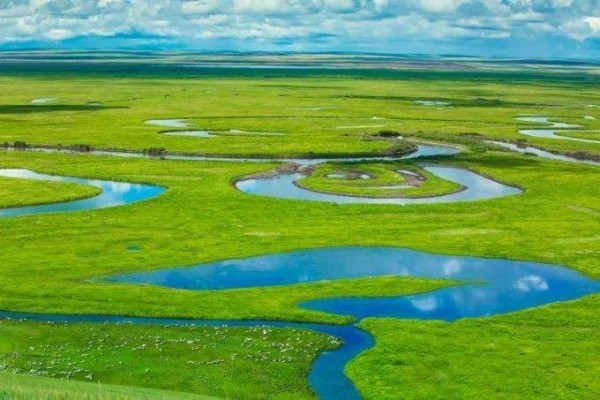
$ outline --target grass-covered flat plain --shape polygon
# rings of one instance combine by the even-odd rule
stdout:
[[[191,152],[205,154],[260,155],[321,155],[370,153],[386,148],[386,142],[362,140],[365,133],[374,133],[381,130],[395,130],[405,134],[451,138],[463,134],[479,134],[494,138],[515,140],[524,136],[517,134],[517,126],[538,125],[517,122],[513,119],[525,113],[551,117],[562,122],[577,123],[589,131],[600,128],[600,108],[587,106],[600,104],[595,75],[574,70],[570,74],[552,75],[545,82],[530,71],[523,76],[487,71],[432,72],[359,70],[274,71],[257,69],[224,71],[218,72],[200,69],[157,73],[153,75],[131,72],[125,67],[111,66],[91,72],[77,64],[71,64],[68,70],[48,68],[29,73],[26,65],[19,65],[1,78],[0,109],[3,125],[0,142],[18,140],[40,145],[69,145],[86,144],[97,147],[142,150],[149,147],[161,147],[173,152]],[[146,119],[186,119],[192,128],[225,133],[234,130],[283,133],[283,136],[227,135],[205,138],[164,135],[159,132],[172,129],[143,124]],[[549,149],[565,151],[581,150],[581,144],[535,139]],[[421,105],[418,100],[445,100],[451,106],[435,107]],[[56,98],[53,102],[42,105],[31,105],[35,98]],[[600,144],[589,144],[585,150],[599,152]],[[584,116],[596,116],[597,120],[586,120]],[[106,71],[114,71],[109,80]]]
[[[0,364],[2,371],[27,372],[33,375],[63,379],[108,382],[128,386],[133,385],[184,392],[209,392],[221,398],[267,398],[273,396],[280,398],[310,398],[310,392],[306,386],[305,376],[312,361],[320,350],[334,348],[338,345],[336,339],[307,331],[263,328],[209,328],[141,326],[106,324],[101,327],[91,324],[33,324],[14,322],[1,322],[0,329],[2,334]]]
[[[517,128],[530,125],[513,120],[521,114],[536,114],[598,130],[600,108],[586,106],[600,103],[599,81],[592,75],[547,74],[549,78],[512,80],[498,73],[370,72],[302,74],[248,71],[235,74],[167,74],[163,77],[111,72],[18,73],[4,70],[0,80],[0,142],[22,141],[34,146],[79,145],[127,150],[164,148],[168,151],[218,155],[273,156],[380,154],[391,143],[372,139],[381,130],[395,130],[405,136],[463,145],[463,155],[429,159],[426,163],[461,166],[525,190],[523,194],[489,201],[427,205],[340,205],[268,198],[240,193],[231,184],[238,178],[274,169],[278,164],[178,161],[21,152],[0,152],[0,168],[24,168],[43,173],[160,185],[168,189],[163,195],[145,202],[101,210],[0,219],[0,281],[0,309],[25,312],[240,319],[281,319],[335,323],[349,322],[347,318],[298,308],[299,301],[321,297],[391,295],[423,292],[454,282],[394,277],[352,279],[266,288],[190,291],[102,282],[103,276],[303,249],[334,246],[400,246],[438,253],[534,261],[567,266],[598,280],[599,276],[600,177],[597,166],[557,162],[532,156],[490,150],[471,139],[472,135],[514,141],[525,138],[528,143],[557,152],[600,152],[598,144],[523,137]],[[375,337],[376,346],[354,360],[346,370],[365,398],[510,396],[533,397],[594,398],[598,387],[596,295],[572,302],[527,310],[519,313],[449,323],[369,318],[360,325]],[[30,372],[34,358],[39,371],[68,362],[80,362],[85,373],[73,378],[107,384],[150,387],[219,397],[250,398],[313,397],[304,377],[317,352],[332,347],[332,339],[306,331],[272,330],[265,346],[298,339],[306,350],[283,368],[273,359],[239,358],[235,354],[261,354],[262,348],[245,348],[245,328],[221,328],[217,339],[213,328],[172,328],[3,321],[0,327],[0,364],[8,371]],[[94,195],[94,188],[2,178],[0,207],[56,201]],[[205,138],[162,135],[160,127],[144,124],[145,119],[184,118],[195,128],[219,132],[234,130],[286,133],[282,136],[220,136]],[[199,351],[197,361],[226,360],[209,366],[202,364],[186,370],[190,352],[180,338],[202,341],[211,351]],[[354,167],[380,176],[383,183],[396,183],[387,164],[360,163]],[[16,397],[30,383],[0,379],[0,394]],[[317,166],[318,174],[304,180],[321,186],[324,175],[349,166]],[[160,352],[132,350],[151,340],[173,343]],[[418,190],[447,191],[446,182],[429,178]],[[426,99],[451,102],[451,107],[430,107],[414,102]],[[137,366],[126,375],[119,373],[118,360]],[[393,162],[393,169],[414,170],[413,162]],[[30,105],[33,98],[57,98],[47,105]],[[91,343],[94,362],[81,360]],[[165,372],[155,373],[149,365],[158,363]],[[61,347],[70,350],[59,357]]]
[[[26,205],[42,204],[66,201],[90,197],[99,194],[100,190],[94,187],[61,182],[35,181],[30,181],[22,179],[0,177],[0,207],[2,208]]]
[[[411,392],[402,390],[402,396],[408,398],[471,398],[484,396],[490,398],[528,398],[593,399],[600,389],[600,383],[594,375],[598,372],[597,357],[600,340],[598,318],[589,317],[598,309],[598,295],[576,302],[562,303],[508,315],[477,319],[466,319],[451,323],[434,321],[422,322],[382,319],[365,320],[361,325],[375,335],[378,345],[351,363],[348,369],[349,376],[356,381],[368,399],[397,398],[398,388],[411,387]]]

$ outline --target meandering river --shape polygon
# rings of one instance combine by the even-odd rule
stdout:
[[[304,176],[302,173],[284,174],[274,176],[239,180],[235,185],[239,190],[248,194],[299,200],[307,200],[339,203],[368,204],[395,204],[399,205],[484,200],[522,193],[521,189],[503,184],[466,169],[455,167],[429,165],[422,168],[441,178],[457,183],[461,187],[459,191],[445,195],[417,198],[404,198],[400,197],[378,198],[328,194],[311,191],[298,186],[293,183]],[[104,194],[91,199],[74,202],[32,207],[26,209],[22,207],[0,211],[0,218],[4,215],[24,215],[31,213],[73,211],[82,209],[88,203],[103,204],[107,207],[119,204],[119,196],[126,197],[131,201],[141,201],[159,195],[163,190],[146,185],[131,185],[127,192],[125,183],[111,182],[103,182],[78,178],[65,178],[56,176],[42,175],[27,170],[0,170],[0,175],[36,179],[43,179],[88,184],[103,188]],[[196,161],[257,162],[283,162],[294,163],[304,167],[329,162],[357,162],[367,160],[389,161],[434,156],[458,154],[460,150],[448,146],[419,144],[416,152],[400,157],[363,157],[320,159],[258,159],[214,158],[198,156],[188,156],[166,155],[166,159]],[[148,157],[139,153],[115,152],[97,152],[91,154],[127,157]]]
[[[385,317],[454,320],[467,317],[480,317],[521,310],[558,301],[572,300],[599,291],[599,284],[565,267],[518,261],[440,255],[399,248],[379,247],[349,247],[313,249],[202,264],[191,267],[177,267],[151,272],[105,277],[107,281],[123,284],[150,284],[189,290],[221,290],[237,288],[277,286],[319,281],[384,276],[435,278],[449,279],[456,284],[425,293],[404,296],[342,297],[310,300],[298,305],[306,309],[353,317],[354,323],[343,326],[266,320],[244,321],[169,319],[118,316],[37,314],[0,312],[0,317],[55,322],[124,322],[146,324],[181,324],[203,326],[263,326],[311,330],[342,338],[343,344],[337,350],[324,352],[317,358],[308,376],[309,383],[321,399],[360,399],[358,391],[343,372],[348,361],[373,345],[373,338],[355,325],[366,317]],[[165,189],[157,186],[44,175],[25,170],[0,170],[0,176],[18,178],[87,184],[100,188],[103,192],[96,197],[68,202],[0,210],[0,217],[13,217],[55,212],[91,210],[122,205],[153,198],[161,194]],[[454,167],[424,166],[428,171],[445,179],[452,180],[464,186],[462,191],[428,200],[420,199],[411,202],[472,201],[517,194],[520,190],[491,180],[473,172]],[[300,176],[293,174],[275,177],[239,181],[238,188],[244,192],[286,198],[341,202],[372,203],[374,199],[345,196],[328,197],[311,191],[289,192],[297,187],[292,182]],[[454,154],[459,150],[444,146],[420,145],[418,152],[404,158],[411,158],[429,155]],[[310,165],[332,160],[292,160],[301,165]],[[168,156],[175,159],[207,160],[207,157]],[[119,156],[142,156],[129,153],[100,153]],[[335,159],[335,161],[359,161],[368,158]],[[291,160],[243,160],[258,162]],[[242,161],[236,159],[220,158],[221,161]],[[407,198],[397,204],[408,204]]]

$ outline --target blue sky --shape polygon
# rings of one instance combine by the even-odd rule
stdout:
[[[54,48],[59,49],[229,50],[242,51],[347,51],[401,53],[453,54],[511,57],[560,58],[585,58],[598,60],[600,56],[600,0],[0,0],[0,49]]]

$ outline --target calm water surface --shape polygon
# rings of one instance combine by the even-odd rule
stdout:
[[[34,105],[42,105],[53,102],[57,100],[57,98],[38,98],[31,100],[31,102],[30,103]]]
[[[573,299],[599,290],[598,284],[568,268],[529,262],[440,255],[399,248],[379,247],[350,247],[306,250],[234,260],[228,260],[188,267],[174,268],[149,272],[128,274],[109,277],[107,281],[137,284],[149,284],[189,290],[218,290],[240,288],[276,286],[343,279],[383,276],[395,276],[449,279],[459,281],[463,284],[419,295],[377,298],[342,298],[310,301],[303,303],[302,307],[339,314],[353,316],[358,319],[374,316],[387,317],[454,320],[459,318],[485,316],[528,308],[551,302]]]
[[[185,119],[151,119],[153,120],[148,120],[144,121],[145,124],[164,127],[175,128],[187,128],[190,126],[189,125]]]
[[[431,166],[424,166],[425,170],[441,178],[461,185],[463,189],[457,192],[433,197],[409,198],[374,198],[339,195],[315,192],[298,186],[294,183],[306,176],[299,173],[268,178],[259,178],[242,180],[236,183],[236,187],[245,193],[279,198],[328,202],[339,204],[395,204],[399,205],[437,203],[445,203],[463,201],[470,201],[490,199],[523,193],[521,189],[502,184],[468,170],[453,167]]]
[[[162,134],[170,136],[181,136],[198,137],[205,138],[214,137],[218,135],[211,134],[209,131],[201,130],[190,130],[188,131],[171,131],[161,132]]]
[[[425,106],[448,106],[452,104],[451,102],[442,101],[428,100],[418,100],[414,102],[416,103]]]

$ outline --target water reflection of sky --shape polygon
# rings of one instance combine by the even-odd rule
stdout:
[[[448,106],[452,104],[452,103],[445,101],[425,100],[418,100],[414,102],[416,103],[425,106]]]
[[[207,138],[216,136],[205,130],[191,130],[187,131],[173,131],[161,132],[165,135],[172,136],[179,136],[198,137]]]
[[[406,276],[447,279],[463,281],[462,285],[447,287],[432,292],[407,296],[364,298],[341,298],[313,300],[303,303],[302,307],[338,314],[351,315],[359,319],[370,317],[390,317],[452,320],[464,317],[474,317],[514,311],[556,301],[573,299],[599,290],[599,284],[567,268],[527,262],[467,257],[445,256],[398,248],[353,247],[316,249],[211,263],[188,267],[110,277],[108,281],[151,284],[183,289],[202,290],[215,290],[235,288],[276,286],[341,279],[386,276]]]

